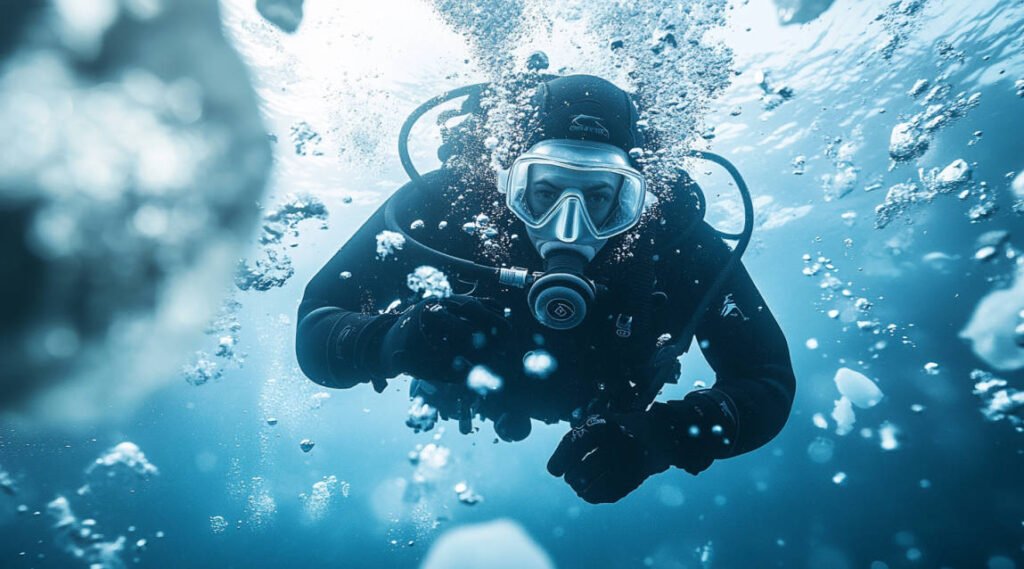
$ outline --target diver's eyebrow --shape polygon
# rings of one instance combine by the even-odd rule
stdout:
[[[605,189],[609,190],[614,191],[614,189],[612,185],[605,182],[601,182],[596,184],[582,188],[582,191],[595,191]]]

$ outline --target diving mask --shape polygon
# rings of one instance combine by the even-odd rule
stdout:
[[[509,169],[501,173],[501,189],[506,195],[507,206],[527,227],[535,241],[555,241],[597,249],[602,242],[635,226],[642,215],[646,192],[645,178],[630,164],[628,155],[618,147],[599,142],[562,139],[543,140],[517,158]]]

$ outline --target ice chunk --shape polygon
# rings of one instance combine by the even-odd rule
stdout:
[[[438,410],[425,402],[423,398],[418,396],[413,399],[412,404],[408,412],[408,416],[406,421],[406,425],[414,430],[414,432],[423,432],[430,431],[435,425],[438,419]]]
[[[540,379],[544,379],[550,376],[553,372],[557,370],[557,361],[550,353],[544,350],[533,350],[525,354],[523,360],[524,371],[528,375]]]
[[[917,184],[912,182],[894,184],[890,187],[885,197],[884,202],[875,208],[876,217],[875,228],[884,228],[896,217],[904,215],[913,204],[930,202],[936,195],[935,191],[927,187],[923,188]]]
[[[407,285],[410,290],[418,293],[422,293],[421,298],[444,298],[449,297],[452,293],[451,287],[445,274],[436,268],[429,266],[420,266],[414,270],[414,272],[407,275]]]
[[[856,416],[850,400],[845,395],[839,399],[835,401],[833,410],[831,416],[836,423],[836,434],[844,436],[851,432],[856,421]]]
[[[971,180],[972,170],[965,160],[957,159],[944,168],[936,177],[935,180],[943,189],[954,188]]]
[[[454,486],[454,490],[460,503],[472,506],[482,501],[483,497],[476,493],[472,488],[468,486],[467,482],[463,481],[458,483]]]
[[[833,483],[837,485],[842,485],[845,483],[847,476],[845,472],[839,472],[835,473],[832,479]]]
[[[817,427],[821,429],[828,429],[828,424],[823,414],[819,413],[815,413],[812,418],[813,424]]]
[[[305,453],[309,452],[315,447],[315,442],[310,439],[306,438],[301,440],[299,444],[301,450]]]
[[[1021,170],[1015,177],[1011,183],[1011,187],[1017,199],[1024,199],[1024,170]]]
[[[396,250],[401,250],[405,244],[405,237],[396,232],[386,230],[379,233],[376,237],[376,251],[378,258],[382,260],[395,253]]]
[[[838,390],[842,396],[858,407],[864,409],[873,407],[883,398],[883,394],[875,382],[859,372],[843,367],[838,369],[834,377],[834,381]]]
[[[994,290],[980,300],[966,326],[960,333],[960,337],[969,341],[975,354],[993,368],[1002,371],[1012,371],[1024,368],[1024,348],[1016,340],[1016,329],[1020,324],[1018,315],[1024,308],[1024,265],[1017,266],[1014,280],[1011,286]]]
[[[948,193],[962,188],[971,180],[972,174],[971,167],[961,158],[951,163],[941,170],[934,168],[927,172],[922,169],[919,170],[919,177],[922,183],[932,195],[939,193]]]
[[[486,395],[487,393],[501,389],[503,383],[502,378],[496,375],[486,367],[481,365],[477,365],[472,368],[467,377],[467,386],[481,395]]]
[[[921,156],[929,147],[929,138],[913,124],[909,122],[902,122],[894,126],[891,132],[890,138],[889,151],[890,157],[897,162],[907,161]]]
[[[879,427],[878,432],[880,439],[880,445],[882,449],[887,451],[898,449],[899,445],[897,438],[899,431],[896,426],[887,421]]]
[[[927,362],[923,367],[924,372],[928,375],[938,375],[940,372],[940,367],[938,363],[934,362]]]
[[[450,530],[441,535],[429,550],[419,569],[554,569],[554,563],[540,545],[530,537],[518,523],[507,519],[500,519],[484,523],[464,525]]]
[[[127,469],[144,479],[159,473],[158,469],[148,461],[144,454],[137,445],[129,441],[125,441],[115,446],[99,457],[85,472],[89,473],[98,468],[105,468],[108,476],[114,476],[119,468]]]
[[[987,420],[994,421],[1006,420],[1020,432],[1024,432],[1024,391],[1009,387],[1006,380],[993,376],[991,373],[976,369],[971,372],[971,380],[975,382],[973,393],[983,401],[982,412]]]
[[[112,417],[179,376],[175,373],[195,344],[195,334],[209,318],[258,217],[257,207],[273,160],[247,68],[227,40],[218,4],[200,0],[106,2],[6,3],[2,14],[3,44],[0,51],[0,130],[11,143],[0,154],[0,217],[10,236],[0,242],[0,257],[7,267],[19,267],[17,278],[6,276],[0,332],[0,404],[5,410],[21,399],[20,409],[66,426],[75,421]],[[46,400],[27,402],[36,391],[47,391]],[[88,27],[86,47],[76,31]]]

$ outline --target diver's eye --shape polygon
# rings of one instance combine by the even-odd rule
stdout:
[[[586,197],[588,204],[595,206],[602,206],[608,203],[611,199],[607,196],[602,194],[593,194]]]
[[[551,190],[547,189],[539,189],[534,192],[534,194],[537,199],[546,201],[555,199],[555,192]]]

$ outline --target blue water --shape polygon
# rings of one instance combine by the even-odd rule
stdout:
[[[1013,83],[1024,78],[1024,3],[993,0],[904,2],[905,13],[887,2],[836,1],[820,18],[801,26],[779,26],[771,3],[755,0],[727,5],[724,26],[710,25],[707,41],[731,49],[729,85],[693,84],[706,113],[686,120],[693,144],[732,158],[751,186],[761,221],[744,261],[788,337],[797,378],[797,396],[789,423],[778,437],[756,452],[718,463],[697,477],[675,470],[654,477],[615,505],[589,506],[543,467],[567,426],[535,424],[532,436],[520,443],[497,442],[489,423],[474,435],[460,436],[454,424],[419,434],[405,426],[408,383],[397,379],[382,395],[365,386],[329,393],[302,377],[292,356],[294,314],[305,283],[404,179],[393,147],[400,122],[414,106],[445,89],[489,77],[496,70],[479,57],[498,40],[484,36],[472,49],[423,3],[392,0],[342,9],[323,1],[306,3],[303,23],[294,35],[283,35],[241,0],[222,3],[225,31],[248,64],[268,131],[276,136],[272,182],[262,205],[273,206],[295,192],[317,197],[330,212],[325,229],[315,220],[300,222],[298,237],[286,238],[295,276],[267,291],[235,291],[244,363],[199,386],[178,377],[129,408],[111,403],[96,421],[5,419],[0,426],[0,467],[14,479],[16,491],[0,496],[0,564],[4,567],[87,567],[61,545],[46,504],[65,495],[79,518],[92,518],[106,540],[125,535],[124,564],[148,567],[419,567],[434,543],[453,528],[499,519],[514,520],[559,567],[797,567],[801,568],[1024,567],[1024,439],[1012,420],[986,420],[971,371],[985,370],[1024,390],[1023,366],[982,358],[961,334],[981,300],[1019,275],[1022,219],[1011,183],[1023,169],[1024,100]],[[932,131],[927,152],[897,164],[890,156],[890,132],[929,105],[907,93],[919,78],[950,87],[932,103],[953,106],[959,94],[981,93],[976,106]],[[956,190],[913,205],[883,228],[875,228],[875,210],[893,184],[920,180],[918,169],[944,168],[958,158],[971,165],[971,180]],[[839,395],[832,376],[844,366],[875,380],[886,397],[874,408],[858,410],[852,433],[840,435],[830,414]],[[604,62],[587,50],[615,38],[568,39],[538,35],[515,54],[544,50],[556,71],[599,72]],[[135,443],[160,473],[143,477],[114,468],[85,469],[123,440]],[[721,176],[692,170],[708,192],[712,218],[728,229],[735,200]],[[451,450],[447,463],[418,483],[408,453],[431,442]],[[695,350],[683,360],[683,379],[661,396],[674,399],[714,375]],[[414,131],[413,156],[427,168],[438,135],[423,125]],[[981,234],[1002,229],[1010,233],[988,260],[976,259]],[[292,128],[302,121],[320,136],[297,153]],[[333,475],[330,497],[314,508],[309,497],[315,483]],[[464,480],[484,501],[461,504],[453,487]],[[857,179],[844,191],[834,177],[852,170]],[[942,266],[923,258],[934,251],[950,256]],[[577,25],[566,13],[555,15],[555,27]],[[784,85],[793,91],[790,98],[765,97]],[[198,349],[214,352],[218,338],[209,336]],[[884,443],[879,433],[893,427],[896,443]],[[794,158],[805,156],[804,174],[794,174]],[[1024,308],[1020,290],[1005,310]],[[758,71],[767,71],[770,87],[759,87]],[[308,454],[298,444],[307,437],[316,444]],[[228,524],[220,532],[210,520],[217,515]],[[872,304],[866,311],[854,307],[860,297]]]

